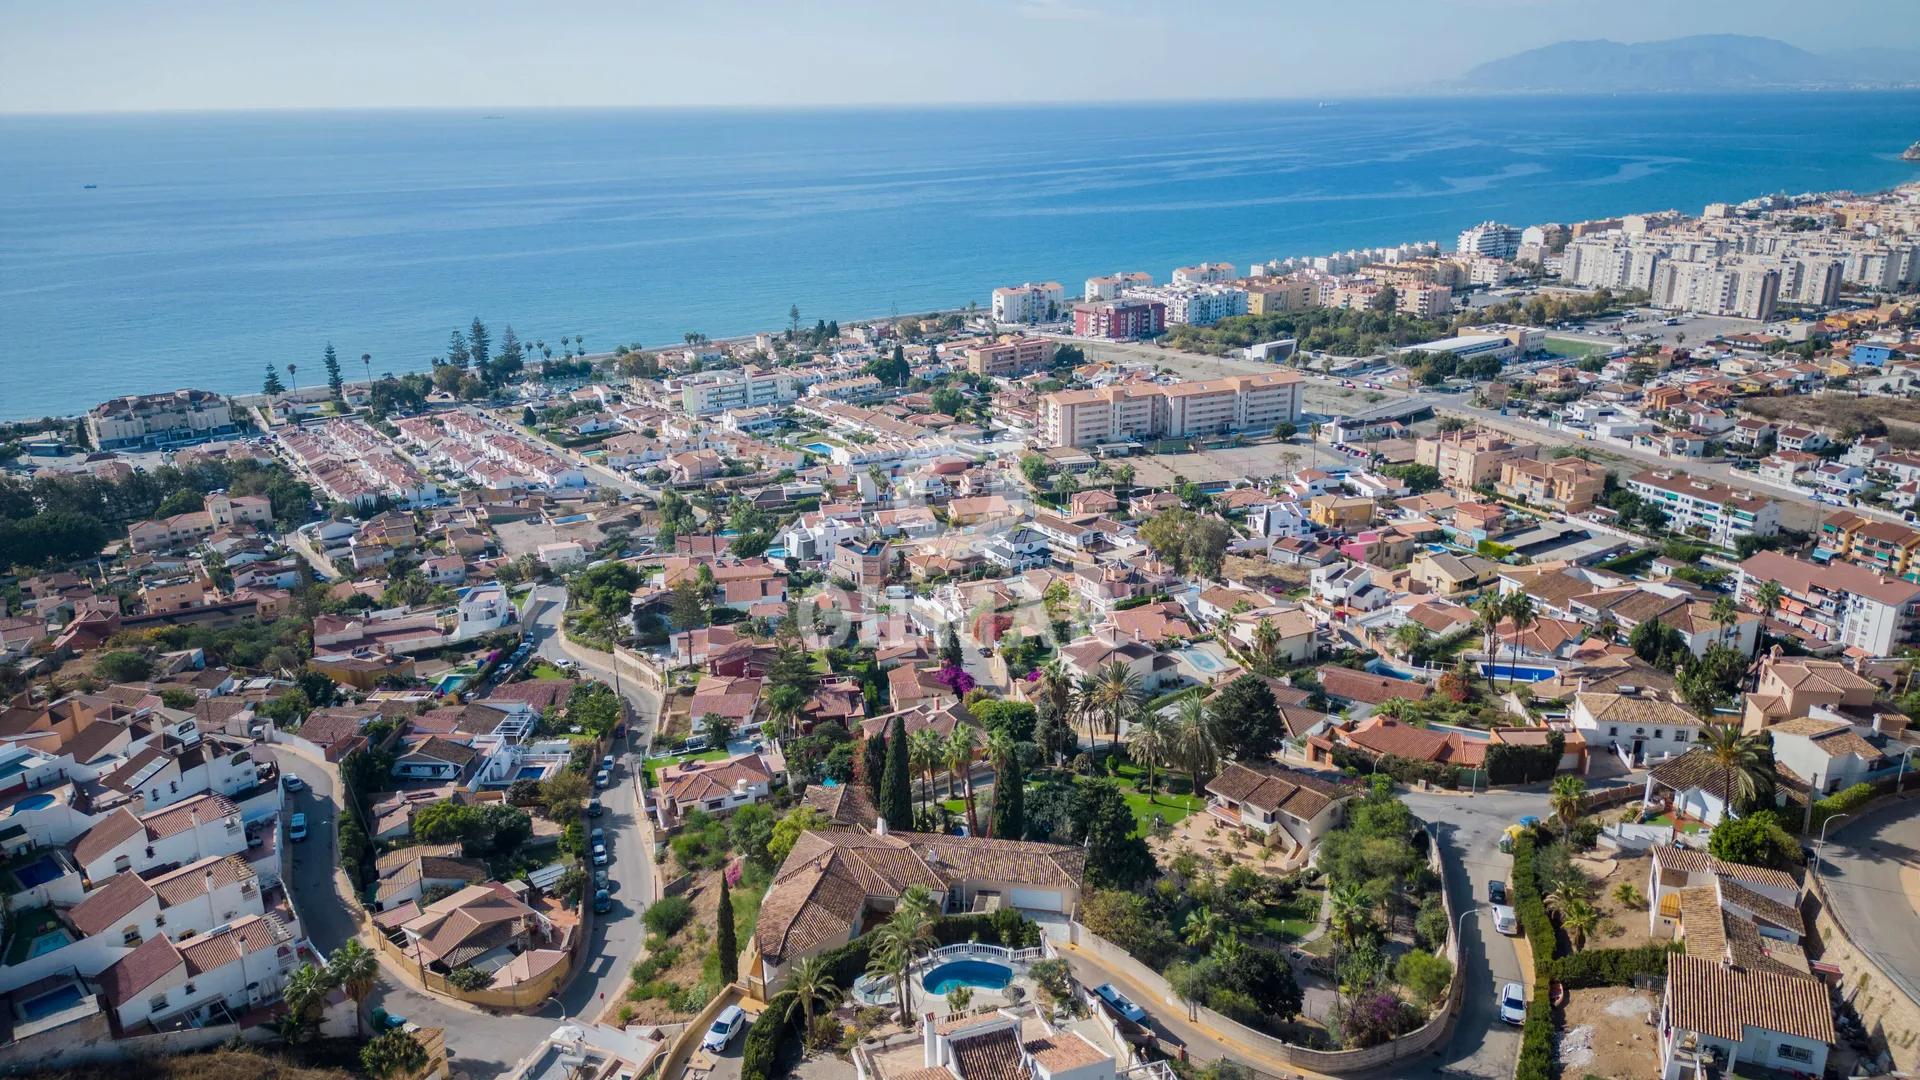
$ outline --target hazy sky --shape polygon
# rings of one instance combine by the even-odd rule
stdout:
[[[0,0],[0,112],[348,106],[742,105],[1175,99],[1349,95],[1446,79],[1483,60],[1568,38],[1653,39],[1697,33],[1775,33],[1816,52],[1858,45],[1857,27],[1873,26],[1875,46],[1920,47],[1918,0],[1823,0],[1816,18],[1804,0],[1074,0],[457,0]]]

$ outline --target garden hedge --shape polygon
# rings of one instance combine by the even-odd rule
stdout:
[[[772,1080],[787,1073],[778,1066],[801,1034],[802,1015],[791,992],[783,991],[771,997],[766,1008],[748,1029],[743,1046],[741,1072],[742,1080]],[[932,923],[935,947],[971,940],[997,941],[1000,935],[989,914],[965,914],[938,918]],[[870,932],[824,954],[836,984],[846,990],[865,972],[872,944]]]
[[[1874,798],[1878,792],[1875,786],[1867,783],[1859,783],[1816,801],[1813,805],[1810,820],[1810,832],[1816,835],[1824,822],[1841,814],[1851,814]]]
[[[1569,989],[1630,985],[1636,976],[1665,976],[1667,969],[1667,958],[1673,953],[1683,951],[1684,947],[1678,940],[1663,945],[1657,944],[1631,948],[1589,949],[1556,959],[1553,963],[1554,977]]]

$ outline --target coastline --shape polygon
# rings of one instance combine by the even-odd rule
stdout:
[[[477,316],[530,337],[583,331],[599,353],[618,342],[672,342],[687,329],[724,341],[781,325],[788,305],[845,323],[958,307],[999,285],[1148,270],[1221,259],[1240,262],[1444,237],[1488,217],[1523,225],[1701,204],[1765,191],[1879,190],[1920,177],[1898,151],[1914,134],[1902,91],[1804,94],[1765,94],[1772,118],[1730,153],[1696,135],[1764,100],[1757,94],[1607,96],[1476,95],[1220,106],[1220,116],[1179,102],[1151,106],[1172,130],[1141,137],[1125,108],[950,107],[937,112],[945,131],[903,155],[897,137],[925,119],[915,109],[791,111],[793,131],[716,110],[663,128],[661,149],[624,153],[621,141],[648,128],[628,110],[515,112],[496,124],[446,125],[444,114],[388,113],[364,141],[273,113],[226,126],[201,114],[164,122],[122,117],[78,138],[81,148],[124,137],[148,140],[136,164],[175,147],[149,129],[182,127],[247,166],[249,141],[269,130],[300,147],[348,137],[338,152],[401,165],[394,177],[288,176],[270,161],[234,193],[230,214],[208,217],[206,164],[151,179],[16,144],[20,180],[0,187],[23,210],[16,249],[0,266],[19,285],[0,294],[0,316],[37,344],[0,408],[0,420],[74,415],[111,396],[197,386],[231,395],[259,391],[261,366],[297,364],[306,383],[330,339],[347,362],[370,351],[377,372],[425,372],[450,328]],[[531,147],[575,147],[594,168],[525,182],[493,172],[455,180],[441,159],[412,149],[430,134],[463,149],[503,138]],[[702,159],[671,156],[711,131],[722,149]],[[663,163],[674,166],[646,187],[624,178]]]

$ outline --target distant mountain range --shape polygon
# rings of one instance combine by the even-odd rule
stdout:
[[[1653,42],[1626,44],[1606,40],[1566,41],[1526,51],[1476,66],[1451,84],[1452,89],[1485,92],[1691,92],[1805,88],[1920,86],[1920,51],[1878,48],[1855,49],[1820,55],[1772,38],[1735,35],[1700,35]]]

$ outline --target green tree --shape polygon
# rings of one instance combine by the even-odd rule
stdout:
[[[131,683],[144,681],[150,675],[152,668],[150,661],[141,653],[129,650],[114,650],[102,654],[95,660],[94,672],[112,683]]]
[[[468,328],[467,345],[475,371],[485,379],[491,359],[490,333],[481,319],[476,316]]]
[[[738,979],[739,950],[735,935],[734,908],[726,878],[726,872],[720,874],[720,882],[715,939],[715,949],[718,959],[721,980],[723,984],[731,984]]]
[[[1440,998],[1451,981],[1453,973],[1452,966],[1444,957],[1418,950],[1402,954],[1396,965],[1395,978],[1401,985],[1405,986],[1419,1004],[1428,1008]]]
[[[883,779],[883,797],[878,810],[891,829],[897,831],[911,831],[913,824],[913,812],[911,791],[912,779],[907,737],[903,717],[895,715],[887,734],[887,763]]]
[[[774,825],[771,836],[767,844],[767,857],[769,865],[776,867],[782,865],[800,836],[808,831],[826,828],[828,821],[817,808],[803,804],[796,807]]]
[[[333,345],[330,341],[326,346],[323,356],[323,365],[327,378],[327,383],[333,398],[337,401],[342,399],[344,382],[340,362]]]
[[[271,364],[267,364],[262,393],[270,397],[276,397],[284,393],[286,388],[280,377],[277,367]]]
[[[1777,814],[1771,810],[1759,810],[1740,818],[1724,821],[1714,828],[1710,836],[1708,850],[1714,856],[1728,862],[1785,870],[1800,866],[1801,854],[1798,843],[1780,824]]]
[[[360,1033],[365,1002],[377,982],[379,967],[376,956],[356,938],[349,938],[330,955],[327,966],[330,981],[339,986],[355,1004],[356,1033]]]
[[[1119,786],[1111,778],[1078,778],[1077,841],[1083,843],[1086,851],[1086,873],[1089,884],[1104,887],[1129,888],[1148,878],[1155,871],[1153,858],[1143,839],[1135,834],[1136,822]]]
[[[1284,736],[1276,702],[1266,682],[1257,676],[1246,674],[1238,677],[1217,694],[1210,706],[1211,718],[1222,747],[1236,758],[1243,761],[1258,761],[1269,756],[1280,747]]]
[[[1753,802],[1762,784],[1770,785],[1771,758],[1770,747],[1763,745],[1764,734],[1745,734],[1736,725],[1710,723],[1703,726],[1696,741],[1696,747],[1704,750],[1711,765],[1722,777],[1721,790],[1727,794],[1730,812],[1736,812]]]
[[[1561,825],[1563,837],[1569,835],[1583,813],[1585,808],[1586,783],[1578,777],[1570,775],[1560,775],[1552,782],[1549,798],[1549,806],[1554,816]]]
[[[1019,840],[1024,838],[1025,818],[1024,775],[1019,763],[1018,746],[1002,732],[989,737],[988,753],[994,769],[995,782],[990,830],[991,836],[1002,839]]]
[[[362,1046],[359,1055],[361,1066],[369,1075],[379,1080],[412,1073],[424,1067],[428,1062],[427,1051],[410,1032],[397,1029],[380,1034]]]
[[[842,990],[835,979],[832,966],[825,956],[817,955],[801,959],[788,977],[785,992],[793,995],[794,1005],[802,1011],[804,1031],[811,1034],[815,1009],[830,1008],[839,1000]]]
[[[865,738],[862,745],[862,777],[871,800],[876,807],[883,801],[885,773],[888,758],[885,734],[883,730]]]

